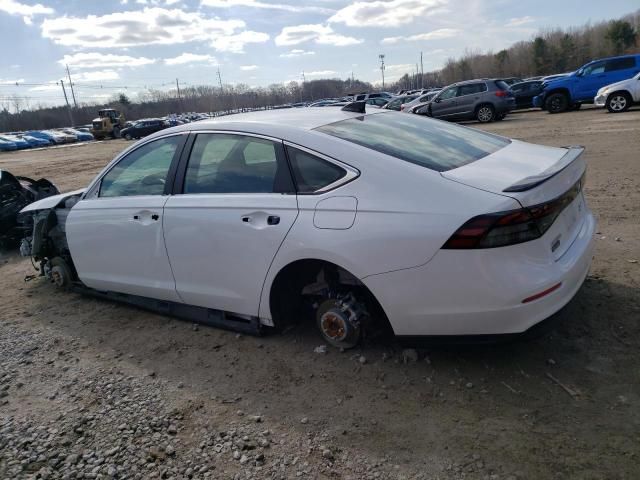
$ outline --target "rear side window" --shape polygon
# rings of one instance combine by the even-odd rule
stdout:
[[[505,81],[501,80],[497,80],[496,82],[495,80],[495,84],[499,89],[503,90],[507,90],[510,88],[508,84]]]
[[[485,91],[488,89],[484,83],[477,83],[473,84],[463,85],[459,86],[457,96],[461,96],[480,93]]]
[[[628,57],[624,58],[620,58],[609,60],[606,63],[605,69],[607,72],[612,71],[622,70],[634,68],[636,65],[636,61],[634,57]]]
[[[194,143],[185,175],[184,194],[193,194],[208,193],[212,194],[249,193],[286,193],[292,191],[291,178],[285,160],[278,155],[278,145],[272,141],[248,136],[223,134],[198,134]]]
[[[343,178],[347,172],[342,168],[306,152],[293,147],[287,146],[287,153],[293,170],[297,191],[301,193],[312,193],[328,186]]]
[[[315,130],[362,146],[439,172],[454,169],[470,163],[497,151],[511,142],[507,139],[473,129],[414,115],[400,115],[392,113],[381,113],[361,116],[318,127]]]

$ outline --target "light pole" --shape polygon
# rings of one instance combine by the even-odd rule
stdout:
[[[381,73],[382,77],[382,88],[384,91],[385,85],[385,80],[384,76],[385,66],[385,61],[384,63],[385,55],[383,54],[379,54],[380,66]]]

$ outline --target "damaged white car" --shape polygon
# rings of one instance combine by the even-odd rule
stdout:
[[[529,144],[441,121],[377,109],[365,113],[363,104],[353,103],[342,109],[310,108],[243,114],[178,126],[149,136],[120,154],[83,190],[38,201],[23,209],[34,216],[34,234],[23,242],[22,253],[38,260],[43,273],[57,284],[194,320],[247,332],[258,332],[268,327],[282,328],[299,321],[315,321],[327,342],[343,348],[353,347],[377,323],[388,325],[396,336],[411,340],[427,336],[519,334],[561,309],[578,291],[591,264],[595,221],[582,196],[585,168],[581,147],[556,148]]]

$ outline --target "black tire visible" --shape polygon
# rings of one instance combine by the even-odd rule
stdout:
[[[338,306],[338,300],[334,299],[326,299],[321,303],[316,311],[316,324],[323,339],[330,344],[338,348],[347,349],[353,348],[359,344],[361,337],[361,328],[347,321],[342,323],[344,330],[342,330],[333,337],[325,333],[328,327],[323,327],[323,322],[331,321],[332,316],[344,320],[345,315]]]
[[[566,112],[569,106],[569,101],[567,97],[564,93],[555,93],[546,98],[545,104],[546,110],[552,114]]]
[[[113,130],[112,131],[112,136],[114,139],[119,138],[120,138],[120,129],[118,126],[114,126]]]
[[[621,113],[627,111],[630,107],[632,103],[632,99],[630,95],[626,92],[614,92],[613,94],[609,95],[606,101],[606,106],[607,110],[611,113]]]
[[[478,107],[476,113],[476,119],[481,123],[488,123],[492,121],[496,118],[495,110],[493,106],[488,104],[483,104]]]
[[[130,133],[126,133],[124,138],[127,140],[129,140],[129,141],[133,139],[133,138]]]

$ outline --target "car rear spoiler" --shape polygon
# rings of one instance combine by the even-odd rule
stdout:
[[[535,188],[558,174],[570,165],[575,160],[582,155],[585,149],[583,146],[568,146],[566,154],[562,156],[558,162],[540,174],[528,177],[521,180],[503,190],[504,193],[517,192],[523,192]]]

